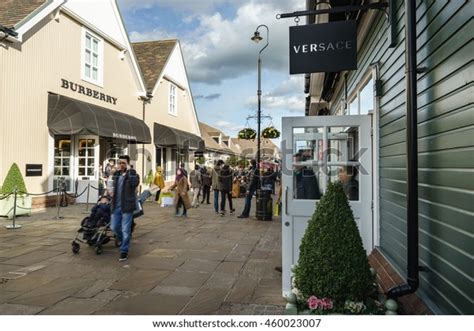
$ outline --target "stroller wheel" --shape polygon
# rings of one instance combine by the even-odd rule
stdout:
[[[103,252],[103,247],[100,245],[96,247],[95,250],[95,251],[97,255],[101,255]]]
[[[80,247],[80,245],[78,243],[74,242],[72,242],[72,252],[75,254],[79,253]]]

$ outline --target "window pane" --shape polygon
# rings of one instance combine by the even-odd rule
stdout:
[[[301,199],[316,200],[320,198],[322,191],[321,184],[324,174],[321,164],[323,160],[323,135],[323,128],[312,127],[314,128],[294,128],[293,133],[293,176],[294,198]]]
[[[361,91],[360,94],[360,114],[366,114],[374,109],[373,102],[374,104],[373,89],[373,81],[371,78],[369,81]]]
[[[87,34],[86,35],[86,48],[90,49],[91,47],[91,36]]]
[[[86,50],[85,62],[89,64],[91,63],[91,52],[88,50]]]
[[[79,167],[78,170],[79,177],[80,176],[85,176],[85,168],[83,168]]]
[[[92,168],[87,168],[87,176],[94,176],[94,169]]]
[[[356,161],[359,156],[357,152],[359,144],[358,140],[359,138],[358,131],[359,131],[358,127],[330,127],[328,133],[328,144],[329,148],[328,153],[328,162],[339,162]]]
[[[98,55],[94,53],[92,57],[92,64],[94,67],[98,67]]]
[[[98,73],[96,68],[93,68],[92,73],[92,77],[95,81],[96,79],[97,81]]]
[[[350,102],[349,107],[349,115],[357,115],[358,113],[358,106],[357,97]]]
[[[91,77],[91,69],[89,65],[87,63],[85,66],[85,76],[89,78]]]
[[[337,166],[329,166],[329,182],[341,181],[342,183],[344,192],[347,196],[348,200],[355,201],[359,200],[359,188],[358,173],[359,165],[349,164]]]
[[[93,39],[93,48],[92,48],[94,52],[98,52],[98,41],[99,40]]]

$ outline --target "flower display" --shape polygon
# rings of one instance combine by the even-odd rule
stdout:
[[[346,310],[353,314],[359,314],[363,313],[366,309],[366,307],[363,302],[356,302],[348,300],[345,302],[344,309]]]
[[[251,128],[244,128],[238,132],[238,138],[241,139],[251,140],[256,138],[256,131]]]
[[[307,303],[310,310],[325,310],[325,311],[333,309],[333,304],[332,300],[328,298],[324,298],[320,299],[315,296],[312,296],[308,298]]]
[[[262,132],[262,136],[263,138],[272,139],[278,138],[280,135],[280,133],[275,127],[271,126],[272,127],[265,128]]]

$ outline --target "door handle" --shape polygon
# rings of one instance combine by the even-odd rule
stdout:
[[[288,215],[289,215],[288,212],[288,186],[286,186],[285,189],[285,214]]]

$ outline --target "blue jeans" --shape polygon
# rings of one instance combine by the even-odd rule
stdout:
[[[247,216],[249,216],[251,207],[251,201],[253,196],[255,192],[255,190],[250,190],[246,196],[245,199],[245,204],[244,209],[242,213],[242,215]]]
[[[111,219],[111,229],[115,234],[118,241],[121,242],[120,251],[128,254],[131,235],[131,228],[133,220],[133,213],[122,213],[121,208],[118,208],[113,211]]]
[[[219,213],[219,192],[218,190],[214,190],[214,206],[216,214],[218,211]]]

